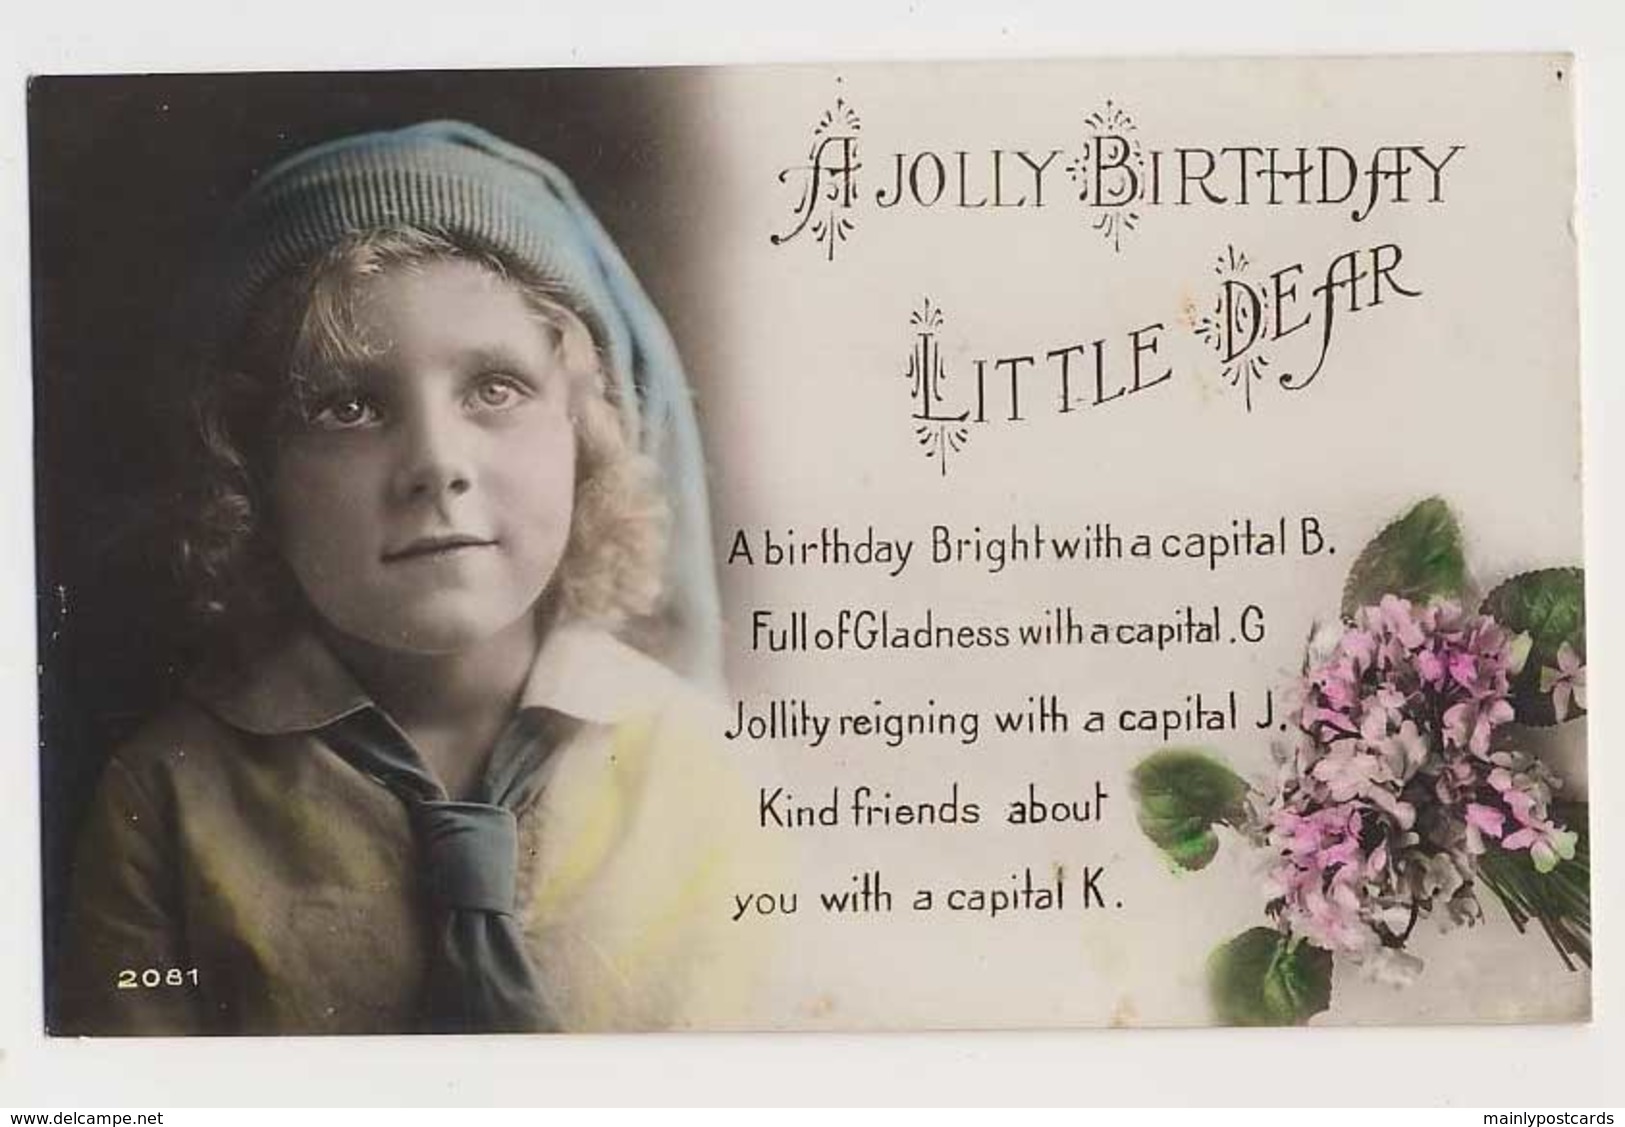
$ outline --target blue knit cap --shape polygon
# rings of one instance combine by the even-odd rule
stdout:
[[[610,378],[629,433],[656,462],[674,515],[667,572],[673,638],[664,657],[683,672],[712,680],[720,669],[720,620],[703,460],[688,384],[669,330],[613,242],[561,171],[536,155],[466,123],[438,120],[395,131],[361,134],[313,147],[274,166],[257,181],[232,213],[200,287],[206,351],[236,338],[260,293],[274,279],[309,262],[346,236],[391,225],[407,225],[472,241],[521,263],[558,288],[582,317],[607,360]]]

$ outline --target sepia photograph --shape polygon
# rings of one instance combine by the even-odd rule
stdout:
[[[49,1021],[52,1032],[108,1034],[472,1032],[677,1027],[701,1021],[749,975],[747,945],[720,951],[710,904],[745,845],[706,800],[723,772],[709,698],[720,677],[718,594],[693,390],[660,308],[568,172],[535,149],[578,164],[668,293],[684,290],[683,233],[665,154],[680,146],[682,79],[556,74],[41,79],[31,90],[40,246],[41,560],[56,596],[44,603]],[[466,110],[532,147],[465,120],[412,120]]]

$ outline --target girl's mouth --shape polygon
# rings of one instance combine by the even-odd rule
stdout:
[[[451,534],[418,538],[400,547],[386,550],[381,557],[385,565],[420,558],[448,555],[467,550],[494,547],[496,540],[460,534]]]

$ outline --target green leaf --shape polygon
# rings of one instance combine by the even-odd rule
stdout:
[[[1224,1024],[1251,1026],[1302,1025],[1331,1004],[1332,955],[1328,951],[1291,938],[1269,927],[1254,927],[1216,948],[1208,959],[1208,977],[1211,999],[1217,1019]]]
[[[1351,569],[1342,600],[1342,615],[1350,620],[1360,607],[1377,603],[1388,593],[1419,603],[1463,595],[1468,583],[1459,527],[1452,511],[1440,497],[1425,499],[1385,529],[1367,545]]]
[[[1211,827],[1217,822],[1237,826],[1247,817],[1247,783],[1209,753],[1189,748],[1163,748],[1141,761],[1131,774],[1131,787],[1137,803],[1137,821],[1143,832],[1181,868],[1198,871],[1210,862],[1218,849],[1218,840]]]
[[[1583,660],[1585,655],[1584,572],[1579,568],[1554,568],[1523,573],[1501,584],[1485,598],[1480,612],[1491,616],[1513,633],[1528,633],[1532,646],[1521,672],[1512,681],[1513,703],[1519,722],[1543,727],[1557,722],[1549,692],[1540,691],[1541,669],[1557,669],[1557,653],[1565,643]],[[1571,700],[1568,716],[1573,717],[1584,712]]]

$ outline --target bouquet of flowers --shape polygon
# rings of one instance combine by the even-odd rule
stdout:
[[[1589,868],[1582,837],[1585,809],[1558,803],[1562,780],[1522,744],[1517,733],[1583,713],[1585,705],[1582,575],[1576,568],[1533,572],[1508,580],[1471,613],[1461,603],[1465,580],[1455,520],[1442,500],[1424,501],[1372,542],[1350,573],[1342,621],[1314,633],[1289,713],[1290,743],[1275,749],[1280,768],[1272,792],[1257,793],[1208,752],[1165,748],[1138,765],[1134,778],[1142,828],[1184,868],[1202,868],[1218,847],[1212,826],[1226,824],[1269,852],[1266,911],[1275,926],[1251,929],[1217,949],[1210,964],[1210,982],[1220,1018],[1242,1024],[1300,1022],[1329,1005],[1332,956],[1351,958],[1376,978],[1403,984],[1423,968],[1405,946],[1420,918],[1432,916],[1447,926],[1476,923],[1482,916],[1481,887],[1495,894],[1520,930],[1537,919],[1566,965],[1590,964]]]

